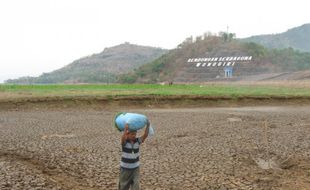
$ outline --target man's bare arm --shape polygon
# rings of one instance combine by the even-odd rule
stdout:
[[[129,131],[128,129],[128,127],[129,129],[128,124],[126,124],[125,127],[123,134],[121,138],[121,143],[122,145],[126,143],[124,142],[126,142]]]
[[[141,136],[142,144],[148,136],[149,132],[150,123],[148,122],[147,121],[147,126],[144,131],[144,134]]]

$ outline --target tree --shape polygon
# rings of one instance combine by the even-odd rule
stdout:
[[[233,40],[236,36],[236,34],[234,33],[220,32],[219,31],[219,35],[224,41],[225,42],[229,42]]]

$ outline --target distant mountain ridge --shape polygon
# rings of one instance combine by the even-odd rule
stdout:
[[[285,32],[277,34],[260,35],[254,36],[247,38],[241,39],[244,41],[250,42],[254,42],[262,45],[268,48],[280,49],[287,48],[291,47],[291,48],[305,52],[310,52],[310,23],[301,26],[290,29]]]
[[[292,48],[276,49],[268,49],[263,46],[253,42],[246,42],[233,38],[234,35],[228,35],[223,33],[222,36],[216,35],[203,36],[199,37],[195,40],[191,39],[185,41],[175,49],[148,64],[142,66],[131,73],[123,75],[119,78],[119,83],[144,83],[175,82],[188,83],[215,81],[227,81],[246,80],[250,76],[275,73],[281,73],[285,72],[290,73],[310,69],[310,52],[300,52]],[[233,67],[233,77],[227,77],[225,72],[226,66]],[[251,61],[243,62],[237,60],[241,57],[251,57]],[[190,61],[196,58],[202,58],[195,61]],[[230,40],[226,36],[231,36]],[[221,61],[224,57],[226,61]]]
[[[38,77],[23,77],[18,79],[5,81],[11,83],[44,83],[42,84],[51,83],[110,83],[115,82],[118,75],[132,71],[142,65],[154,60],[167,52],[168,50],[146,46],[142,46],[133,44],[127,42],[113,47],[106,48],[100,53],[81,58],[62,68],[49,73],[45,73]]]
[[[244,39],[235,39],[235,35],[231,33],[220,32],[218,36],[210,33],[205,33],[204,36],[199,36],[194,39],[192,37],[188,38],[175,49],[169,50],[126,43],[105,49],[100,53],[81,58],[62,68],[49,73],[45,73],[38,77],[23,77],[18,79],[5,81],[8,83],[27,84],[32,83],[41,83],[45,84],[52,83],[135,83],[154,83],[166,81],[187,82],[203,82],[213,80],[223,80],[224,75],[223,65],[218,65],[218,67],[208,67],[209,63],[199,63],[201,69],[197,71],[198,63],[190,64],[187,60],[190,58],[205,57],[232,57],[249,56],[253,57],[252,63],[248,65],[244,64],[237,64],[234,67],[234,77],[244,78],[251,75],[261,75],[273,73],[292,72],[310,69],[310,24],[304,24],[302,26],[290,29],[286,32],[277,34],[255,36]]]

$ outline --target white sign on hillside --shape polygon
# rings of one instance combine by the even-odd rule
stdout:
[[[186,61],[189,63],[195,63],[196,65],[196,67],[218,67],[223,66],[221,67],[229,66],[233,66],[238,62],[247,62],[252,60],[252,56],[234,56],[230,57],[216,57],[198,58],[190,58]]]

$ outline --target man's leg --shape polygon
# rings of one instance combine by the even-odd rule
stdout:
[[[132,176],[132,171],[130,170],[128,170],[121,168],[120,171],[119,184],[119,188],[117,189],[122,190],[129,190],[130,184],[132,183],[131,174]]]
[[[140,190],[140,186],[139,182],[140,178],[140,174],[139,167],[135,169],[132,174],[133,175],[132,178],[132,183],[133,181],[132,186],[132,190]]]

